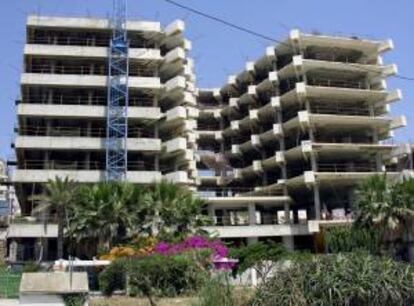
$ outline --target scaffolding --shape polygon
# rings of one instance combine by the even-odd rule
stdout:
[[[109,67],[108,96],[107,127],[106,152],[106,177],[107,181],[121,181],[126,179],[127,167],[128,163],[127,158],[127,143],[128,131],[127,127],[128,95],[129,60],[128,56],[129,44],[127,37],[126,22],[126,0],[114,0],[114,13],[112,22],[113,30],[113,36],[110,44]]]

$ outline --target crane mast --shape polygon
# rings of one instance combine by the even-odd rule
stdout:
[[[107,104],[107,122],[106,145],[106,181],[122,181],[126,179],[128,162],[127,149],[128,127],[128,120],[127,116],[128,110],[128,94],[129,60],[128,55],[129,45],[126,26],[127,12],[127,0],[114,0],[114,9],[111,24],[113,34],[110,42],[109,59],[108,89]]]

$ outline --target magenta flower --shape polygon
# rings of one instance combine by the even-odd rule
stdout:
[[[211,257],[210,259],[215,269],[224,270],[230,270],[234,268],[237,261],[232,260],[227,258],[229,252],[227,247],[219,240],[215,240],[211,241],[204,237],[200,236],[194,236],[186,238],[183,242],[172,244],[165,242],[160,242],[156,245],[155,249],[155,253],[165,256],[174,255],[189,251],[196,250],[209,249],[211,252]]]

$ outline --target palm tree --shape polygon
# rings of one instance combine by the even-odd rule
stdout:
[[[48,212],[51,210],[55,210],[57,219],[58,227],[57,248],[57,252],[58,258],[63,258],[63,252],[64,234],[66,213],[69,207],[73,201],[75,191],[77,187],[74,181],[66,177],[63,179],[57,176],[56,176],[54,180],[49,180],[44,189],[43,193],[36,198],[40,201],[40,205],[34,211],[44,211]]]
[[[413,179],[391,184],[385,173],[384,175],[371,177],[364,182],[357,191],[357,199],[354,205],[355,219],[356,226],[367,227],[377,227],[385,239],[394,240],[403,231],[407,237],[414,217],[414,181]]]
[[[203,215],[201,210],[206,203],[199,198],[194,197],[190,191],[178,185],[163,181],[151,187],[148,192],[144,195],[140,208],[142,215],[146,215],[142,226],[142,230],[153,236],[161,235],[174,236],[179,236],[198,231],[200,226],[205,225],[209,223],[209,218]]]
[[[86,238],[91,238],[98,242],[98,246],[108,248],[117,240],[121,240],[131,236],[135,231],[139,219],[137,209],[143,189],[128,183],[120,183],[110,182],[108,183],[100,183],[92,185],[85,185],[80,188],[76,198],[75,204],[70,212],[69,232],[74,239],[80,241]]]

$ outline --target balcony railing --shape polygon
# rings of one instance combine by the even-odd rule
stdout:
[[[105,95],[100,96],[96,95],[89,96],[87,95],[78,95],[58,94],[54,94],[50,97],[47,95],[35,95],[31,94],[24,97],[22,103],[33,104],[46,104],[69,105],[94,105],[107,106],[107,96]],[[146,96],[129,96],[129,106],[136,107],[142,106],[149,107],[154,106],[154,97]],[[157,104],[155,99],[155,105]]]
[[[318,163],[318,171],[321,172],[336,172],[334,173],[343,172],[374,172],[378,171],[375,163],[357,163],[353,162],[351,163]]]
[[[346,88],[357,89],[368,90],[372,88],[366,82],[362,81],[357,81],[345,80],[335,79],[321,78],[311,77],[307,79],[307,84],[311,86],[331,87]]]
[[[256,189],[253,187],[213,187],[209,188],[200,188],[197,192],[198,196],[202,198],[215,197],[233,197],[242,196],[247,193],[253,192]],[[261,192],[261,196],[283,196],[283,190],[267,190]],[[252,202],[254,202],[253,200],[252,198]]]
[[[72,36],[68,33],[64,35],[56,35],[52,34],[48,35],[36,35],[28,38],[27,44],[41,44],[52,45],[75,46],[104,47],[109,47],[111,38],[109,34],[108,37],[104,37],[101,35],[85,36],[81,37],[77,36]],[[156,48],[156,43],[153,41],[146,40],[141,37],[137,39],[131,38],[130,41],[130,48]]]
[[[33,170],[98,170],[103,171],[106,169],[106,165],[105,161],[74,161],[52,160],[47,161],[43,160],[27,160],[20,164],[19,165],[18,169]],[[128,161],[128,171],[155,171],[155,163],[151,162],[141,161]]]
[[[30,136],[40,136],[63,137],[97,137],[102,138],[106,137],[107,131],[105,127],[95,128],[85,128],[69,126],[48,127],[40,126],[26,126],[18,129],[19,135]],[[155,136],[154,131],[146,130],[148,129],[137,127],[130,127],[128,130],[128,138],[154,138]]]
[[[91,64],[80,65],[72,64],[61,65],[41,64],[32,64],[27,67],[26,70],[27,73],[52,74],[58,74],[81,75],[108,75],[108,69],[107,65]],[[158,71],[156,68],[146,67],[135,65],[130,65],[129,72],[129,76],[155,77],[158,75]]]
[[[332,52],[317,52],[305,51],[304,58],[307,59],[326,61],[335,62],[349,63],[370,64],[367,60],[361,59],[361,54],[357,53],[353,55],[351,55],[341,54],[340,51]]]
[[[362,116],[370,116],[370,112],[368,108],[369,107],[364,107],[348,106],[344,105],[334,104],[323,105],[319,104],[320,105],[311,105],[311,111],[312,113],[321,114],[336,114],[341,115]]]
[[[221,226],[246,226],[251,225],[249,216],[243,216],[231,215],[229,216],[217,216],[213,217],[214,225]],[[253,225],[275,225],[294,224],[293,222],[287,223],[282,219],[278,217],[277,213],[272,214],[268,213],[262,213],[254,219]],[[247,210],[245,213],[247,214]]]

